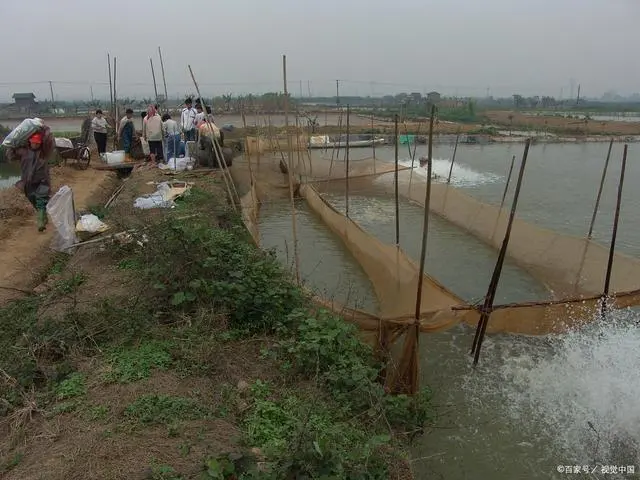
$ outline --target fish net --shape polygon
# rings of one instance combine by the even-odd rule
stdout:
[[[349,162],[348,181],[346,163],[338,154],[329,161],[318,152],[299,151],[281,155],[263,156],[260,165],[253,163],[254,184],[242,201],[245,222],[256,239],[259,204],[274,195],[288,195],[288,178],[277,165],[283,162],[294,167],[291,176],[306,204],[341,241],[369,278],[379,302],[379,312],[370,312],[350,308],[316,296],[317,303],[339,313],[356,324],[373,339],[380,351],[388,352],[393,342],[404,336],[404,344],[398,360],[387,370],[386,385],[390,391],[414,393],[418,379],[418,349],[420,333],[442,331],[462,322],[475,326],[480,318],[480,307],[467,303],[428,274],[429,264],[421,280],[418,262],[409,257],[400,246],[383,242],[333,206],[322,195],[332,189],[343,190],[348,198],[347,188],[394,195],[394,165],[366,158]],[[597,315],[601,308],[601,296],[609,250],[595,242],[554,232],[515,218],[507,256],[552,290],[554,300],[498,305],[491,312],[486,333],[508,333],[534,335],[563,332]],[[433,183],[429,210],[434,214],[463,229],[491,247],[500,248],[508,220],[508,210],[478,201],[452,185]],[[611,307],[618,308],[640,305],[640,260],[616,253],[611,281]],[[425,205],[426,182],[413,176],[409,170],[398,172],[398,194],[419,205]],[[415,315],[419,279],[422,283],[419,319]]]

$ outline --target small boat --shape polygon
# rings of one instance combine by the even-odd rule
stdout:
[[[356,148],[371,147],[374,145],[383,145],[386,139],[372,135],[348,135],[338,135],[334,136],[326,135],[318,135],[316,136],[311,136],[309,142],[309,149],[346,148],[348,139],[349,148]]]

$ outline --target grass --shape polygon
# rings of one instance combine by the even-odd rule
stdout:
[[[428,389],[413,397],[388,395],[377,379],[384,365],[375,359],[371,348],[359,340],[357,328],[329,312],[313,308],[305,293],[292,283],[273,255],[254,248],[240,220],[204,182],[173,211],[147,222],[147,243],[114,246],[105,253],[116,271],[134,278],[125,298],[112,298],[107,290],[87,304],[81,301],[102,272],[72,272],[63,260],[54,262],[50,272],[62,277],[47,295],[20,300],[0,309],[0,322],[5,330],[0,340],[0,365],[5,365],[0,383],[0,415],[12,426],[8,436],[28,433],[34,412],[46,412],[45,418],[65,417],[65,424],[76,425],[66,441],[88,429],[98,429],[111,450],[130,441],[136,463],[148,456],[142,440],[152,434],[155,452],[170,440],[172,448],[150,466],[148,478],[267,479],[303,478],[390,479],[390,466],[403,461],[405,445],[433,416]],[[48,316],[48,308],[63,299],[73,299],[68,308]],[[11,468],[16,471],[35,462],[33,451]],[[4,466],[19,452],[14,447],[2,449]],[[211,450],[212,434],[221,445]],[[232,425],[229,435],[223,435],[225,425]]]
[[[126,408],[124,412],[125,417],[144,425],[161,424],[173,424],[179,421],[201,418],[207,414],[202,406],[192,399],[180,397],[174,397],[165,395],[149,394],[140,397]]]

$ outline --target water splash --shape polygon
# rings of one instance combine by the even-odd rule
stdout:
[[[489,400],[503,406],[504,414],[538,442],[548,443],[550,450],[550,461],[574,463],[584,465],[640,465],[640,341],[639,314],[630,310],[613,311],[606,320],[593,322],[578,330],[561,335],[535,339],[518,338],[508,346],[496,336],[483,353],[483,362],[492,364],[491,370],[478,375],[469,375],[465,384],[472,396],[479,402]]]
[[[453,167],[451,179],[451,185],[467,187],[496,182],[502,178],[498,175],[476,171],[470,167],[460,163],[456,162]],[[447,179],[451,165],[451,159],[434,158],[432,170],[435,175],[441,179]],[[418,173],[421,177],[426,179],[426,167],[420,167],[417,157],[414,162],[414,174]],[[412,159],[400,159],[399,164],[406,167],[411,167],[412,163]]]

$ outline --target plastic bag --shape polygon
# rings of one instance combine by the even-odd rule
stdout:
[[[72,189],[66,185],[61,187],[58,191],[49,201],[46,209],[56,229],[56,233],[51,244],[51,248],[56,251],[65,252],[69,250],[71,246],[78,242],[75,227],[75,214]]]
[[[141,139],[141,143],[143,152],[145,156],[151,155],[150,154],[150,147],[148,141],[144,139]]]
[[[166,165],[165,169],[169,168],[167,169],[178,171],[182,171],[187,170],[193,167],[195,163],[195,159],[188,157],[182,157],[180,158],[173,158],[169,159]]]
[[[38,118],[27,118],[11,131],[3,141],[2,144],[10,148],[18,148],[27,146],[29,137],[34,133],[43,129],[45,125],[42,119]]]
[[[76,232],[87,232],[92,233],[103,232],[107,230],[108,226],[99,219],[96,215],[90,214],[84,214],[78,221],[76,225]]]
[[[61,137],[55,137],[54,141],[56,147],[68,149],[73,149],[74,147],[72,142],[70,139]]]

